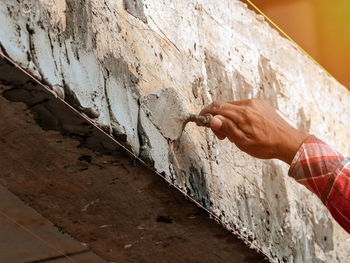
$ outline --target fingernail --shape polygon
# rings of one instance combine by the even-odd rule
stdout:
[[[217,130],[220,129],[223,123],[221,122],[223,121],[215,117],[213,118],[212,118],[211,122],[211,126],[212,128]]]

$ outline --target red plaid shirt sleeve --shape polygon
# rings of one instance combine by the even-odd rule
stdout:
[[[289,176],[293,177],[297,182],[303,185],[318,196],[338,223],[350,234],[350,158],[342,155],[334,150],[328,145],[311,134],[302,144],[292,162],[289,172]]]

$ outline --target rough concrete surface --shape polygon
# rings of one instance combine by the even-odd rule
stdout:
[[[343,262],[350,257],[350,241],[347,234],[333,220],[327,210],[318,199],[287,176],[287,166],[278,161],[262,161],[249,157],[227,141],[218,141],[210,131],[192,124],[188,124],[180,141],[168,142],[139,109],[139,96],[164,88],[173,88],[179,95],[187,111],[198,112],[203,106],[214,100],[235,100],[251,98],[261,98],[266,100],[274,107],[292,124],[315,134],[345,154],[350,154],[350,145],[347,140],[350,135],[349,92],[268,25],[262,17],[249,10],[239,0],[208,1],[161,1],[146,0],[142,1],[114,0],[97,1],[49,0],[29,0],[23,1],[3,0],[0,10],[0,43],[3,50],[18,63],[50,86],[56,93],[89,117],[150,163],[160,172],[249,239],[278,262]]]

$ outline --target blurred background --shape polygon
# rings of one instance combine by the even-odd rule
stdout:
[[[350,0],[250,0],[260,9],[318,62],[336,78],[336,79],[350,90]],[[252,10],[253,8],[248,4]]]

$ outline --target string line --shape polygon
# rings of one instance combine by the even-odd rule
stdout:
[[[259,247],[239,232],[234,229],[227,223],[222,220],[216,215],[205,207],[200,203],[188,194],[178,186],[173,183],[170,179],[168,179],[150,166],[138,156],[121,143],[108,133],[98,126],[91,120],[86,116],[85,116],[72,106],[63,99],[57,96],[55,92],[51,90],[48,86],[42,83],[35,77],[20,66],[14,61],[0,50],[0,56],[1,56],[42,87],[47,91],[55,96],[55,98],[62,102],[65,105],[73,112],[82,118],[91,125],[99,131],[106,136],[117,145],[123,149],[132,156],[144,166],[148,169],[157,174],[161,178],[167,182],[169,186],[171,186],[182,193],[185,197],[195,204],[201,209],[205,211],[209,216],[210,218],[214,220],[246,243],[250,245],[250,247],[260,253],[265,257],[271,262],[275,262],[275,260]],[[25,229],[25,226],[21,226]],[[30,229],[28,232],[30,233]]]

